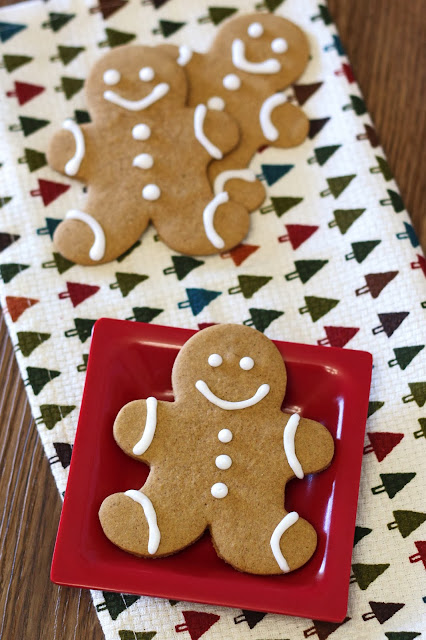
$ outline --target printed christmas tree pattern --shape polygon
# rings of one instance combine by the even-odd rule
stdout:
[[[14,296],[6,296],[5,300],[7,309],[13,322],[16,322],[26,310],[39,303],[40,301],[37,299],[24,297]]]
[[[39,394],[47,384],[56,378],[61,375],[61,372],[54,370],[50,370],[45,368],[33,367],[27,367],[26,369],[28,378],[24,382],[24,386],[31,386],[34,395],[39,395]]]
[[[328,189],[323,190],[320,194],[321,197],[326,197],[331,194],[336,199],[342,194],[356,176],[356,174],[352,174],[350,175],[346,175],[328,178],[326,180],[328,185]]]
[[[269,326],[272,322],[283,315],[285,313],[282,311],[272,310],[253,308],[249,308],[250,315],[249,319],[243,321],[243,324],[247,326],[253,326],[259,331],[264,332]]]
[[[324,51],[330,51],[335,50],[340,55],[346,55],[346,53],[344,49],[340,39],[338,35],[334,34],[332,36],[332,43],[329,44],[324,47]]]
[[[410,223],[404,222],[405,231],[397,233],[396,236],[399,240],[403,240],[408,239],[410,243],[413,248],[417,248],[420,244],[414,228]]]
[[[12,38],[23,30],[27,28],[27,25],[21,24],[2,22],[0,22],[0,42],[4,43]]]
[[[291,209],[303,201],[303,197],[271,197],[271,204],[264,206],[260,208],[260,213],[265,214],[274,211],[279,218],[286,213]]]
[[[244,298],[248,299],[252,297],[258,291],[268,283],[272,280],[272,276],[259,276],[239,275],[238,278],[239,285],[228,289],[228,292],[230,295],[242,293]]]
[[[75,405],[62,405],[48,404],[44,404],[40,406],[40,413],[42,414],[35,419],[36,424],[44,424],[48,430],[53,429],[57,423],[72,412],[76,407]]]
[[[322,81],[309,84],[294,84],[293,86],[294,96],[299,106],[302,106],[325,84]]]
[[[334,623],[336,622],[328,622],[313,620],[313,626],[306,629],[303,633],[305,638],[313,636],[318,636],[318,640],[327,640],[332,633],[351,620],[350,616],[345,618],[342,622]]]
[[[364,454],[374,452],[379,463],[382,462],[386,457],[401,441],[404,437],[404,434],[387,432],[368,432],[367,436],[371,444],[364,447]],[[378,410],[385,403],[369,403],[375,405],[381,405],[374,410]]]
[[[319,14],[312,16],[311,21],[322,20],[325,25],[329,25],[332,24],[332,19],[327,6],[323,4],[318,4]]]
[[[194,611],[188,610],[190,611],[182,611],[185,622],[175,626],[175,631],[178,633],[185,631],[189,633],[191,640],[197,640],[217,622],[220,618],[220,616],[215,614]]]
[[[109,285],[110,289],[119,289],[122,295],[122,297],[126,297],[137,285],[149,279],[148,275],[134,273],[130,273],[116,272],[115,274],[117,281]]]
[[[272,13],[285,1],[283,0],[261,0],[263,1],[255,5],[255,9],[258,10],[263,10],[265,9]]]
[[[334,211],[335,219],[328,223],[328,227],[332,228],[337,226],[343,236],[353,224],[367,209],[349,209],[345,210],[339,209]]]
[[[321,339],[317,340],[317,344],[325,346],[330,346],[342,348],[359,332],[359,328],[353,327],[346,327],[324,326],[324,329],[326,333],[326,338]]]
[[[50,29],[55,33],[59,31],[64,27],[72,20],[75,18],[75,14],[70,14],[54,12],[49,12],[49,16],[47,21],[41,24],[42,28]]]
[[[12,281],[18,274],[27,269],[31,267],[29,265],[14,263],[9,263],[7,264],[0,264],[0,277],[3,281],[6,284]]]
[[[353,546],[356,546],[357,543],[361,541],[364,537],[368,536],[372,531],[372,529],[365,527],[356,526],[355,529]]]
[[[241,615],[234,617],[234,623],[238,624],[246,622],[250,630],[254,628],[261,621],[262,621],[267,614],[263,612],[252,611],[243,609]]]
[[[293,249],[294,250],[298,249],[305,242],[319,229],[319,226],[311,225],[294,224],[284,225],[287,232],[285,235],[278,237],[279,243],[290,242]]]
[[[230,258],[234,262],[235,266],[239,266],[251,255],[257,251],[261,247],[258,245],[251,245],[241,243],[243,244],[238,245],[231,250],[220,254],[222,259],[226,259]]]
[[[389,473],[385,474],[380,474],[382,484],[372,488],[371,490],[374,495],[385,492],[387,493],[390,499],[394,498],[409,482],[411,482],[416,475],[416,473]]]
[[[367,417],[368,418],[383,407],[385,403],[386,402],[380,401],[370,401],[369,403]]]
[[[42,200],[45,207],[49,205],[70,188],[70,185],[65,184],[47,180],[43,179],[38,179],[38,189],[34,189],[30,191],[31,196],[35,197],[40,196],[42,197]]]
[[[186,288],[187,300],[179,302],[177,306],[180,309],[190,308],[194,316],[198,315],[201,311],[220,295],[223,293],[200,288]]]
[[[29,136],[50,124],[50,120],[39,119],[32,117],[23,116],[19,116],[19,125],[10,125],[9,128],[10,131],[22,131],[25,137]]]
[[[389,530],[398,529],[402,537],[405,538],[422,525],[426,520],[426,515],[425,513],[407,510],[397,510],[393,512],[394,521],[390,522],[387,526]]]
[[[313,322],[315,322],[319,319],[324,316],[328,313],[339,304],[340,301],[335,299],[318,297],[316,296],[305,296],[305,306],[300,308],[299,309],[299,313],[302,314],[309,313]]]
[[[112,620],[116,620],[120,614],[140,599],[140,596],[130,595],[103,591],[104,602],[97,604],[95,609],[99,612],[107,610]]]
[[[22,106],[36,97],[45,91],[45,87],[17,81],[14,81],[14,89],[6,92],[6,97],[16,97],[18,101],[19,106]]]
[[[77,306],[87,299],[91,297],[97,293],[100,289],[100,287],[96,285],[90,285],[72,282],[66,282],[67,290],[59,293],[58,296],[59,299],[70,299],[73,307],[75,308]]]
[[[134,40],[136,37],[136,33],[129,33],[120,31],[106,27],[105,30],[106,40],[99,43],[98,47],[105,47],[107,46],[111,48],[122,45],[127,44]]]
[[[106,20],[123,7],[127,4],[128,0],[100,0],[98,5],[94,6],[89,9],[89,13],[92,14],[99,12],[101,12],[103,19]]]
[[[38,346],[42,344],[50,338],[52,334],[46,333],[42,333],[31,331],[18,331],[17,334],[18,342],[16,346],[15,345],[15,350],[20,350],[24,357],[28,357]]]
[[[285,275],[285,280],[290,281],[296,279],[300,279],[304,285],[307,282],[326,265],[330,261],[326,260],[298,260],[294,262],[295,267],[295,271],[289,273]]]
[[[12,196],[4,196],[0,197],[0,208],[4,208],[2,207],[6,205],[14,198]]]
[[[185,26],[186,22],[176,22],[168,20],[164,20],[160,19],[158,25],[158,27],[153,29],[152,32],[154,34],[161,34],[165,38],[167,38],[174,34]]]
[[[335,70],[334,74],[339,77],[344,77],[349,84],[355,83],[355,79],[352,67],[347,63],[343,63],[339,69]]]
[[[358,563],[352,565],[353,576],[351,576],[350,583],[356,582],[361,590],[365,590],[390,567],[390,564],[364,564]]]
[[[416,563],[421,561],[426,569],[426,541],[415,541],[415,545],[417,549],[417,553],[409,557],[409,560],[411,564]]]
[[[10,73],[34,60],[33,56],[23,55],[3,54],[3,63],[0,64],[0,67],[5,68],[8,73]]]
[[[344,111],[352,110],[359,116],[363,115],[367,113],[367,108],[365,103],[363,99],[356,95],[350,94],[350,103],[343,106]]]
[[[97,319],[75,318],[74,321],[75,328],[66,330],[64,334],[67,338],[78,336],[81,343],[84,343],[91,335],[93,327]]]
[[[355,259],[358,263],[362,263],[370,254],[381,242],[381,240],[371,240],[369,241],[355,242],[351,244],[352,248],[352,253],[346,254],[345,259],[348,260]]]
[[[208,7],[208,15],[202,16],[196,21],[201,24],[211,22],[216,26],[217,26],[224,20],[230,17],[236,13],[238,9],[231,7],[218,7],[214,6],[212,7]]]
[[[47,161],[45,153],[29,148],[24,148],[24,155],[17,161],[21,164],[27,164],[28,168],[31,173],[47,165]]]
[[[379,166],[377,166],[370,168],[370,173],[376,174],[377,173],[381,173],[386,182],[394,178],[387,162],[383,157],[379,156],[375,156]]]
[[[63,92],[67,100],[71,99],[83,88],[85,80],[84,79],[62,76],[60,79],[60,85],[54,88],[58,92]]]
[[[423,407],[426,402],[426,382],[415,382],[411,383],[408,383],[409,389],[410,387],[411,394],[405,396],[401,399],[404,403],[408,403],[414,401],[419,407]]]
[[[62,274],[69,270],[72,267],[76,264],[64,258],[61,254],[55,252],[51,255],[53,256],[53,260],[46,262],[42,264],[42,268],[48,269],[52,268],[56,268],[59,274]]]
[[[278,164],[261,164],[261,173],[256,176],[259,180],[265,180],[268,186],[272,186],[293,169],[295,165],[285,164],[284,165]]]
[[[420,632],[398,631],[400,632],[385,632],[385,635],[388,640],[413,640],[418,637],[422,635],[421,634]]]
[[[380,200],[380,204],[383,206],[389,206],[389,205],[393,207],[395,213],[401,213],[405,208],[405,206],[401,196],[398,192],[387,188],[388,198]]]
[[[321,166],[325,165],[327,161],[331,158],[342,145],[332,145],[320,147],[314,149],[314,156],[308,159],[308,164],[312,164],[317,163]]]
[[[78,55],[87,49],[82,46],[57,45],[57,55],[51,56],[49,61],[54,62],[58,60],[61,61],[64,66],[66,66],[71,62],[76,59]]]
[[[8,233],[9,232],[0,232],[0,253],[1,253],[10,246],[18,240],[19,240],[20,236],[20,235]]]
[[[54,442],[53,444],[56,454],[56,455],[50,457],[49,460],[50,465],[60,463],[63,469],[65,469],[69,467],[71,461],[72,451],[73,446],[67,443],[58,442]]]
[[[414,432],[413,434],[416,439],[418,439],[422,437],[426,438],[426,418],[419,418],[418,421],[420,425],[420,429]]]
[[[367,621],[372,619],[376,619],[380,624],[383,624],[392,617],[406,605],[404,603],[382,602],[369,601],[369,604],[372,610],[362,615],[362,620]]]
[[[194,258],[189,256],[177,255],[172,257],[173,266],[168,267],[163,270],[164,275],[176,274],[177,279],[180,281],[184,279],[190,272],[199,267],[206,263],[205,262]]]
[[[399,271],[389,271],[391,272],[375,273],[371,273],[364,276],[366,283],[366,285],[355,290],[356,297],[370,292],[371,297],[375,299],[379,296],[385,287],[398,275]]]
[[[135,632],[131,630],[119,630],[118,632],[120,640],[151,640],[157,635],[157,631],[137,631]]]
[[[329,121],[330,121],[331,117],[323,117],[325,118],[314,119],[310,119],[309,124],[308,138],[311,140],[315,138],[322,130]]]
[[[126,318],[128,320],[133,320],[137,322],[141,322],[148,323],[155,319],[159,315],[165,310],[162,309],[146,307],[133,307],[133,316]]]
[[[378,315],[381,324],[378,326],[372,329],[374,335],[384,332],[388,338],[392,336],[395,331],[399,328],[402,323],[408,316],[410,312],[408,311],[402,311],[404,312],[380,313]]]
[[[424,349],[425,345],[415,345],[408,347],[399,347],[394,349],[395,358],[388,361],[389,367],[399,366],[401,370],[405,370],[410,364],[417,355]]]

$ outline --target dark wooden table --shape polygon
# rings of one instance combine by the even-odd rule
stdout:
[[[0,481],[0,638],[5,640],[30,638],[34,640],[101,640],[103,635],[88,593],[80,590],[58,587],[49,582],[49,571],[61,504],[48,463],[38,439],[3,318],[0,322]],[[426,68],[423,0],[329,0],[329,8],[336,22],[379,136],[423,246],[426,250],[426,217],[424,213],[426,186],[424,171],[426,164],[424,106],[425,102]],[[9,0],[0,0],[0,5],[7,4]]]

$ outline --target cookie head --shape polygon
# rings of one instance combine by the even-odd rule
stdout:
[[[252,14],[234,18],[224,24],[215,41],[214,47],[217,53],[227,51],[232,62],[232,72],[227,74],[233,78],[235,90],[238,81],[240,85],[248,81],[252,84],[254,79],[268,80],[268,85],[271,91],[277,91],[284,88],[296,80],[301,74],[306,66],[309,55],[309,46],[305,35],[295,24],[283,18],[269,14]],[[228,89],[232,90],[231,78],[226,78],[223,83],[228,83]]]
[[[153,108],[171,108],[171,105],[181,106],[185,104],[187,89],[186,79],[183,71],[179,65],[163,52],[150,47],[129,45],[115,48],[100,59],[94,66],[87,80],[86,90],[89,109],[94,117],[110,117],[117,114],[138,115],[146,111],[151,112]]]
[[[181,350],[174,364],[172,378],[176,401],[187,401],[209,413],[212,411],[231,412],[238,410],[264,410],[273,407],[280,409],[285,392],[286,382],[285,366],[280,354],[272,342],[259,332],[251,328],[238,325],[218,325],[201,331],[190,339]]]

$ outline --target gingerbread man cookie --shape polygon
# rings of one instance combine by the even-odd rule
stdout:
[[[164,51],[144,46],[124,46],[110,51],[95,64],[86,82],[86,95],[92,123],[81,126],[69,119],[51,141],[48,155],[49,164],[55,169],[88,184],[88,199],[83,211],[72,209],[55,231],[54,242],[61,253],[68,259],[81,264],[91,265],[110,261],[118,257],[138,239],[151,219],[161,239],[174,250],[191,255],[211,254],[234,247],[245,237],[249,226],[249,215],[244,206],[231,200],[225,188],[219,193],[213,194],[207,175],[207,167],[213,158],[219,159],[238,144],[238,126],[229,115],[208,108],[203,104],[186,107],[187,83],[184,69]]]
[[[213,162],[209,167],[209,176],[217,192],[226,187],[232,199],[243,203],[250,211],[256,209],[264,199],[264,188],[259,182],[255,182],[255,174],[247,168],[253,156],[263,144],[284,148],[300,145],[307,136],[309,125],[308,119],[300,108],[288,102],[283,90],[298,79],[306,67],[309,56],[309,44],[302,30],[293,23],[276,15],[256,13],[234,17],[223,23],[209,52],[205,54],[193,52],[186,46],[181,46],[178,52],[168,45],[163,48],[174,56],[185,69],[189,79],[189,104],[193,106],[200,103],[206,104],[213,109],[224,110],[236,119],[240,126],[241,139],[238,146],[225,158]]]
[[[294,570],[306,563],[315,551],[318,538],[314,528],[295,511],[287,513],[284,507],[285,484],[291,479],[320,471],[328,467],[333,457],[334,443],[329,431],[318,422],[281,412],[281,407],[286,387],[286,369],[280,353],[271,341],[254,329],[238,325],[215,325],[194,335],[179,352],[171,373],[175,402],[157,401],[154,397],[133,401],[122,408],[114,423],[114,437],[124,453],[152,467],[144,487],[111,495],[104,500],[99,511],[100,522],[107,537],[117,546],[135,555],[155,558],[172,554],[195,542],[208,527],[218,555],[238,570],[256,574],[277,574]]]

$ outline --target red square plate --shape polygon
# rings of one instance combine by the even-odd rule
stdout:
[[[217,557],[207,533],[197,543],[176,555],[161,559],[141,559],[126,553],[112,544],[104,535],[98,519],[98,509],[104,498],[113,493],[141,487],[148,475],[148,468],[125,455],[114,441],[112,428],[115,417],[122,406],[132,400],[154,396],[161,400],[172,401],[171,376],[172,365],[180,348],[195,331],[108,319],[102,319],[96,323],[93,335],[85,387],[67,487],[52,564],[51,579],[57,584],[229,606],[338,622],[346,616],[353,539],[371,374],[372,356],[365,352],[281,342],[275,342],[287,365],[288,385],[283,408],[322,422],[335,438],[336,451],[332,464],[325,472],[290,482],[286,492],[286,507],[288,511],[295,509],[313,524],[319,535],[318,547],[312,559],[301,569],[283,576],[258,576],[240,573]]]

